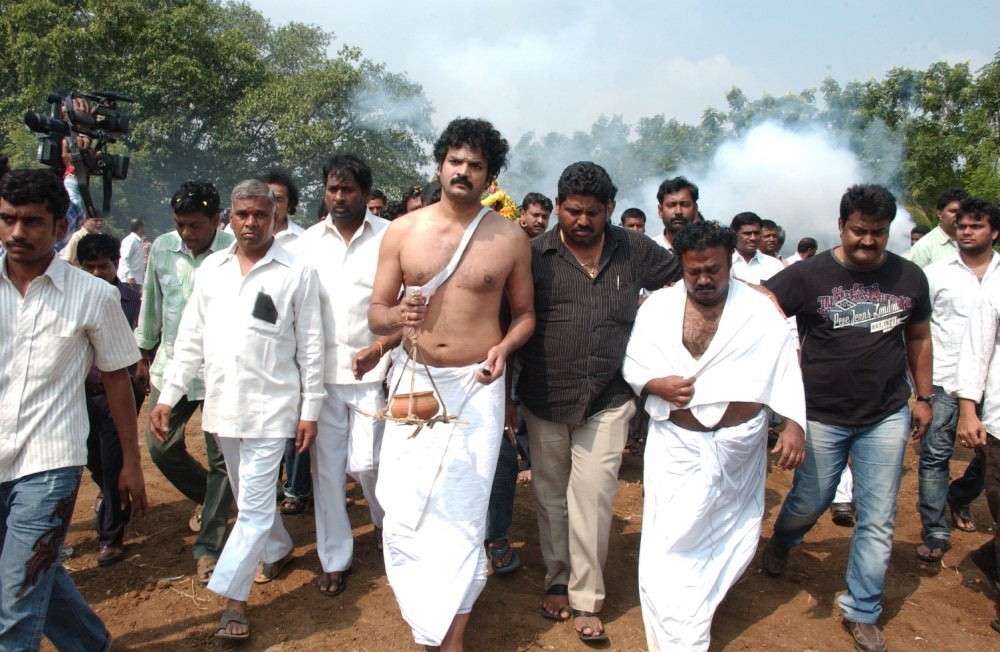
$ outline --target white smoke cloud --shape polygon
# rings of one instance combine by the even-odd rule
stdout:
[[[764,123],[749,130],[743,138],[723,144],[717,151],[707,172],[701,179],[689,177],[700,189],[699,207],[706,217],[727,224],[736,213],[751,210],[766,219],[772,219],[786,229],[787,239],[781,254],[791,256],[800,237],[811,236],[817,239],[822,250],[839,244],[838,219],[840,198],[849,186],[859,183],[880,182],[846,146],[818,127],[792,131],[773,123]],[[909,230],[914,225],[910,216],[901,206],[891,227],[889,249],[897,253],[905,252],[909,247]],[[899,160],[898,145],[886,141],[884,160]],[[655,223],[655,232],[662,232],[662,225]]]

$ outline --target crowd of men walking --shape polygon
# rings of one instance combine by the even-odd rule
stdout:
[[[144,247],[144,222],[134,219],[123,241],[101,232],[101,218],[80,216],[70,169],[64,181],[48,170],[13,170],[0,181],[0,649],[35,649],[44,634],[58,649],[109,650],[112,637],[58,560],[85,466],[101,491],[97,509],[98,565],[110,566],[124,557],[127,522],[147,509],[136,414],[145,401],[150,409],[144,444],[155,467],[195,506],[193,571],[201,584],[227,600],[214,636],[242,641],[251,635],[247,607],[253,585],[275,580],[294,559],[294,545],[281,517],[314,507],[320,593],[334,598],[346,590],[355,551],[344,483],[348,475],[361,485],[398,608],[419,644],[460,651],[474,605],[491,571],[510,574],[521,566],[508,538],[519,462],[529,462],[544,568],[539,614],[571,625],[584,643],[606,641],[604,572],[623,450],[644,449],[644,512],[638,568],[639,596],[649,649],[707,650],[715,609],[752,561],[760,541],[768,450],[778,467],[796,472],[762,556],[763,570],[777,577],[795,562],[793,550],[829,507],[854,527],[840,611],[856,650],[886,650],[879,624],[906,442],[920,439],[920,561],[937,564],[950,548],[949,506],[959,529],[976,529],[968,505],[984,489],[994,519],[1000,505],[1000,381],[998,207],[956,189],[941,194],[937,225],[904,258],[886,250],[897,200],[881,185],[859,184],[845,190],[838,211],[839,244],[824,252],[807,236],[787,261],[780,258],[782,227],[747,211],[720,225],[699,213],[699,188],[683,177],[664,180],[656,196],[663,236],[646,237],[644,212],[630,208],[612,225],[617,189],[604,168],[592,162],[573,162],[560,175],[555,201],[530,192],[515,223],[481,202],[506,162],[509,145],[487,121],[459,119],[449,124],[433,148],[439,181],[409,194],[392,221],[378,216],[389,207],[366,162],[350,153],[331,156],[322,167],[323,199],[316,223],[305,229],[288,219],[298,210],[299,190],[289,174],[276,170],[234,185],[225,224],[217,188],[205,181],[186,181],[170,199],[175,228]],[[999,592],[1000,549],[992,538],[971,557]],[[978,450],[963,479],[948,484],[954,442]],[[206,454],[200,461],[186,447],[185,426],[199,409]],[[74,213],[81,225],[57,255]],[[425,399],[435,405],[425,416],[414,407]]]

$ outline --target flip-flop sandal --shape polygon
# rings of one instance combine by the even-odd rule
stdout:
[[[977,525],[974,518],[971,513],[970,505],[962,505],[960,506],[952,504],[950,507],[956,528],[965,532],[977,532]]]
[[[944,553],[951,549],[950,543],[943,539],[936,537],[928,537],[916,550],[916,556],[920,562],[934,564],[939,563],[943,557]]]
[[[198,582],[203,586],[207,585],[210,581],[218,560],[206,557],[201,557],[196,560],[196,569]]]
[[[310,503],[310,499],[305,497],[301,498],[296,498],[286,497],[281,504],[279,510],[282,515],[295,515],[303,513],[308,507]]]
[[[230,640],[245,640],[249,638],[249,625],[246,615],[231,609],[227,609],[222,613],[219,624],[214,634],[215,638]],[[247,632],[240,634],[232,634],[228,632],[228,626],[232,623],[236,623],[248,626]]]
[[[253,581],[258,584],[268,583],[277,578],[286,567],[294,561],[293,552],[289,552],[286,556],[275,562],[269,563],[261,562]]]
[[[521,565],[520,560],[510,545],[508,540],[504,539],[501,542],[492,542],[487,546],[491,565],[494,574],[504,574],[511,573],[519,569]]]
[[[539,607],[539,611],[542,616],[547,619],[562,622],[569,620],[572,616],[572,611],[568,604],[560,608],[558,612],[553,613],[545,609],[544,602]],[[568,586],[564,584],[554,584],[545,591],[545,596],[568,596]]]
[[[594,627],[586,625],[581,628],[574,628],[580,640],[587,643],[604,641],[608,640],[608,633],[602,628],[600,632],[596,632]],[[572,614],[572,618],[594,618],[600,621],[598,613],[573,609]],[[584,633],[588,628],[591,632],[590,634]]]
[[[352,570],[349,568],[340,573],[339,579],[335,580],[329,578],[329,574],[324,572],[317,587],[321,594],[328,597],[335,597],[346,591],[346,579]],[[327,580],[330,582],[324,587],[322,583],[323,580]],[[336,582],[336,588],[330,588],[334,586],[334,582]]]

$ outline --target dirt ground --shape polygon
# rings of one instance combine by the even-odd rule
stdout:
[[[65,565],[86,598],[106,622],[120,650],[231,650],[236,647],[210,637],[224,604],[221,599],[196,585],[191,549],[194,537],[186,526],[193,507],[153,467],[146,456],[145,465],[151,512],[128,527],[126,559],[113,567],[96,566],[97,543],[93,529],[94,484],[85,476],[67,543],[76,549]],[[313,513],[286,517],[286,524],[296,543],[296,562],[274,582],[254,588],[250,600],[251,641],[238,646],[242,650],[296,651],[301,650],[417,650],[389,588],[361,492],[356,486],[348,492],[356,501],[350,512],[356,538],[353,570],[345,593],[333,599],[322,596],[313,585],[320,566],[315,551]],[[981,531],[971,534],[955,531],[952,549],[936,567],[917,562],[913,552],[919,541],[916,452],[912,445],[906,459],[891,567],[887,577],[882,624],[890,647],[896,650],[1000,650],[1000,636],[988,626],[996,611],[988,587],[966,556],[993,534],[984,498],[972,504]],[[790,558],[788,572],[779,580],[763,574],[759,555],[716,613],[712,636],[712,650],[849,650],[852,644],[839,625],[835,597],[842,589],[851,530],[836,526],[826,515]],[[468,650],[584,650],[569,624],[541,619],[537,610],[544,576],[529,485],[518,485],[511,538],[524,566],[512,575],[491,577],[475,608],[466,638]],[[608,596],[604,616],[612,650],[646,650],[635,578],[642,514],[642,457],[626,454],[622,470],[607,568]],[[793,474],[772,468],[768,478],[764,538],[768,537]],[[201,454],[204,444],[194,419],[189,426],[188,444]],[[970,455],[963,448],[953,461],[953,474],[961,472]]]

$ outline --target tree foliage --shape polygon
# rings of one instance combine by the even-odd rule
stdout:
[[[706,169],[721,143],[742,137],[754,126],[769,120],[788,129],[821,129],[846,143],[867,171],[868,179],[885,184],[901,194],[903,203],[918,220],[933,224],[938,193],[954,185],[994,201],[1000,201],[1000,52],[993,61],[974,74],[967,64],[934,63],[926,71],[893,68],[881,80],[851,81],[844,85],[828,77],[817,87],[779,97],[767,95],[753,100],[735,86],[725,96],[727,110],[707,108],[699,125],[685,124],[661,114],[639,119],[633,127],[616,118],[599,117],[590,132],[578,132],[571,138],[552,133],[539,138],[531,134],[516,145],[513,157],[518,168],[509,185],[515,193],[538,189],[537,181],[555,176],[542,163],[590,158],[606,166],[617,184],[627,189],[638,190],[682,171],[694,175]]]
[[[169,216],[165,201],[183,179],[209,178],[225,193],[235,181],[276,165],[290,168],[306,188],[303,204],[319,194],[322,160],[336,151],[353,151],[369,160],[378,186],[401,187],[420,174],[426,163],[425,147],[431,137],[430,106],[417,84],[364,58],[360,50],[344,47],[332,58],[327,53],[334,36],[316,27],[297,23],[275,27],[248,5],[204,0],[0,0],[0,142],[18,165],[28,164],[35,140],[21,122],[25,110],[46,111],[46,93],[114,89],[137,100],[123,107],[133,118],[129,140],[132,162],[128,181],[116,184],[116,220],[122,222],[125,212],[142,212],[164,226]]]

